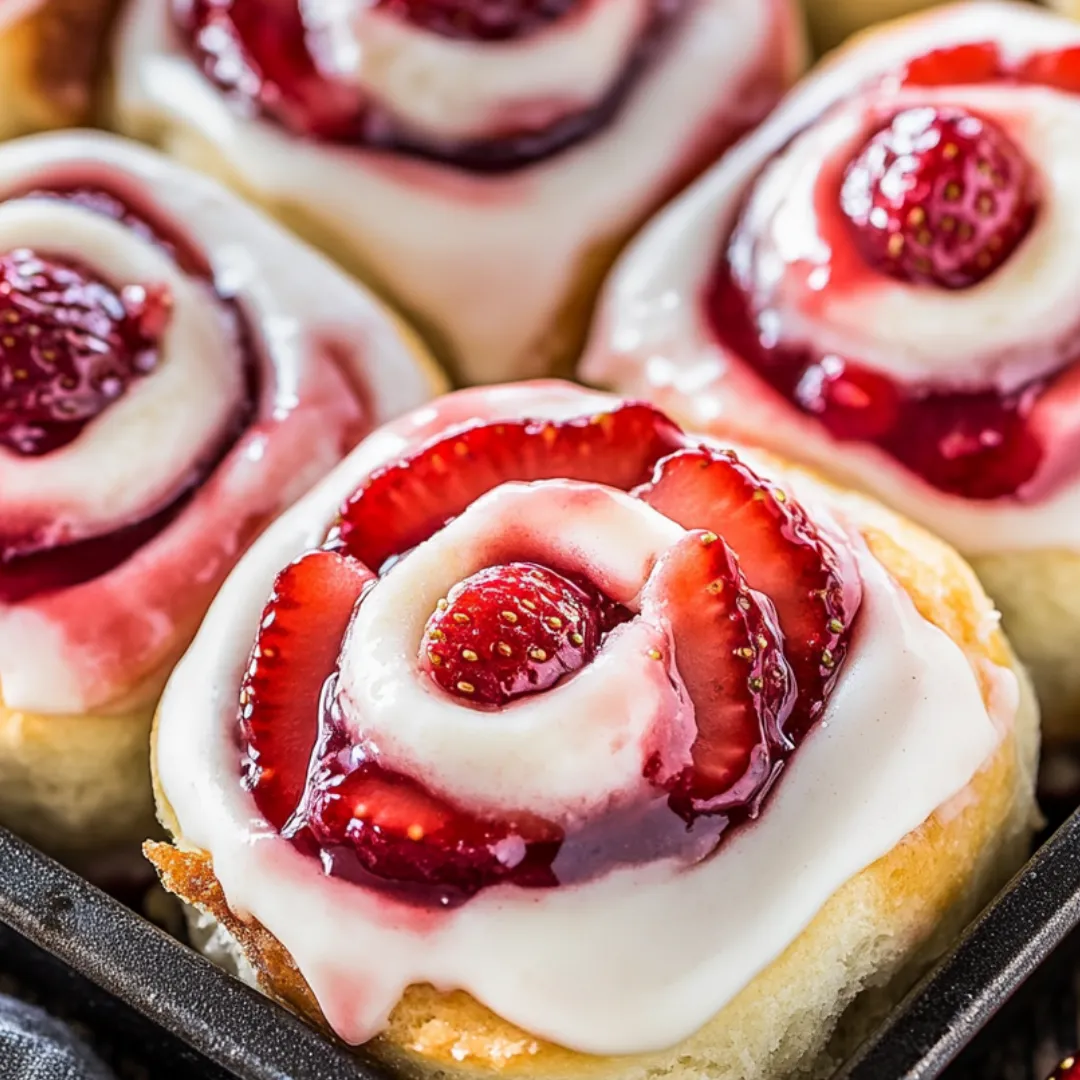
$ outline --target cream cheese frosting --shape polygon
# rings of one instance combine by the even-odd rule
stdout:
[[[849,655],[823,717],[800,749],[760,818],[731,835],[711,858],[691,866],[672,860],[620,868],[582,883],[537,892],[504,886],[487,889],[452,911],[419,909],[323,875],[319,863],[300,854],[262,819],[241,783],[234,735],[240,684],[265,601],[278,569],[321,541],[339,505],[371,470],[465,415],[493,419],[505,415],[562,418],[592,412],[612,399],[556,385],[535,384],[507,389],[465,392],[373,435],[257,543],[230,577],[162,698],[157,739],[158,777],[183,845],[206,850],[232,910],[262,923],[292,955],[332,1027],[355,1044],[378,1034],[405,988],[416,982],[466,990],[505,1019],[560,1045],[597,1054],[629,1054],[671,1046],[704,1024],[794,940],[836,890],[964,790],[1011,724],[1017,701],[1016,677],[1002,668],[991,681],[1000,687],[988,712],[972,665],[956,643],[927,621],[858,539],[851,542],[864,590],[863,607]],[[647,660],[632,654],[622,658],[603,708],[591,699],[576,719],[593,732],[625,705],[625,686]],[[557,487],[511,485],[493,490],[475,525],[501,510],[518,515],[531,493],[543,507],[566,494]],[[469,710],[450,706],[440,718],[461,741],[459,755],[492,753],[489,731],[470,730]],[[639,558],[651,541],[679,531],[673,523],[643,522],[640,551],[629,547],[616,578],[629,594],[640,574]],[[621,523],[620,497],[599,495],[612,501],[564,515],[569,531],[603,539],[588,523],[597,512],[613,529]],[[810,512],[843,521],[843,505],[812,480],[790,480]],[[428,577],[423,567],[396,579],[403,590],[396,598],[426,612]],[[547,774],[524,780],[525,786],[573,784],[579,763],[555,753]],[[550,739],[558,738],[560,700],[575,680],[551,692]],[[501,779],[475,767],[472,782],[496,795]],[[464,784],[465,770],[429,762],[441,778]],[[446,555],[462,537],[454,535],[431,550]],[[612,763],[595,783],[619,782]],[[386,575],[383,586],[408,567],[407,559]],[[949,739],[941,737],[941,716],[949,716]],[[716,918],[717,896],[724,896],[724,919]]]
[[[161,0],[135,0],[126,10],[117,40],[115,110],[121,127],[208,164],[272,207],[299,208],[343,251],[349,251],[406,309],[416,313],[445,340],[472,382],[538,374],[545,363],[545,339],[591,254],[614,241],[674,189],[716,144],[758,119],[799,65],[801,50],[788,0],[692,0],[675,21],[661,51],[637,80],[615,119],[581,142],[525,169],[490,176],[360,147],[325,145],[299,140],[267,120],[244,116],[204,77],[181,44]],[[626,40],[636,7],[627,0],[595,0],[578,15],[516,45],[518,65],[505,67],[509,45],[474,63],[477,46],[431,41],[431,35],[399,26],[392,33],[402,50],[394,56],[393,113],[407,113],[429,133],[455,137],[519,99],[505,96],[512,76],[517,97],[533,97],[550,75],[537,76],[545,50],[558,48],[560,85],[574,102],[592,97],[618,41]],[[364,69],[354,33],[336,33],[341,66]],[[449,97],[445,83],[467,53],[469,67]],[[364,33],[390,34],[382,17],[363,16]],[[415,66],[434,49],[440,66],[423,60],[424,79],[415,76]],[[341,16],[351,28],[349,4]]]
[[[871,445],[835,441],[822,426],[779,399],[746,365],[724,351],[706,325],[700,297],[749,188],[744,231],[757,235],[761,248],[751,256],[735,243],[733,266],[740,282],[774,311],[767,330],[775,340],[852,358],[902,384],[926,381],[953,386],[990,385],[1005,392],[1057,369],[1080,328],[1072,300],[1080,283],[1080,263],[1072,202],[1080,169],[1079,151],[1059,134],[1080,122],[1080,98],[1043,86],[1000,85],[911,88],[876,96],[872,81],[931,49],[967,42],[995,41],[1008,61],[1018,61],[1036,51],[1080,43],[1080,30],[1046,13],[1009,3],[979,2],[947,8],[850,47],[805,82],[767,123],[659,217],[632,247],[612,276],[582,371],[587,379],[664,400],[670,395],[697,424],[770,444],[877,494],[970,554],[1051,547],[1080,548],[1080,477],[1074,470],[1075,438],[1048,438],[1042,469],[1019,500],[968,501],[938,492]],[[815,197],[823,168],[851,159],[882,110],[922,106],[955,105],[995,119],[1031,161],[1039,179],[1040,209],[1031,232],[1001,269],[981,284],[961,292],[925,289],[877,276],[830,291],[827,284],[830,251]],[[1068,413],[1064,400],[1046,413],[1055,423]]]
[[[135,691],[147,697],[160,688],[145,680],[185,645],[215,587],[255,530],[334,465],[364,430],[426,400],[433,387],[395,323],[367,294],[321,258],[219,187],[145,149],[112,136],[77,132],[23,139],[0,148],[0,193],[74,184],[101,187],[177,230],[206,261],[219,294],[207,281],[183,271],[164,249],[104,215],[58,200],[23,197],[0,203],[0,244],[31,246],[75,258],[119,283],[166,284],[176,301],[157,366],[65,448],[37,458],[0,453],[0,510],[6,525],[47,524],[60,538],[102,534],[155,513],[189,483],[193,468],[228,423],[242,394],[246,362],[222,319],[222,295],[236,304],[251,329],[262,389],[252,422],[177,518],[133,556],[99,578],[59,591],[0,606],[0,682],[7,707],[49,713],[76,713],[112,705]]]

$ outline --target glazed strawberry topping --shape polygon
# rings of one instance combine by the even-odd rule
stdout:
[[[576,418],[564,423],[528,419],[478,424],[436,439],[401,460],[375,471],[343,508],[329,543],[375,570],[423,542],[482,495],[504,482],[555,479],[591,481],[626,490],[648,479],[654,462],[686,441],[676,425],[650,406],[631,402],[594,418]]]
[[[335,670],[341,643],[354,609],[371,577],[358,563],[329,551],[316,551],[289,565],[279,574],[261,620],[259,636],[242,683],[240,698],[240,724],[243,774],[260,810],[275,827],[282,829],[297,806],[305,788],[309,761],[316,743],[322,689]],[[317,632],[313,633],[310,618],[313,611],[318,613]]]
[[[163,290],[134,285],[114,288],[74,261],[47,258],[27,249],[17,249],[0,257],[0,445],[21,455],[43,455],[74,441],[85,425],[123,395],[131,384],[152,370],[158,360],[158,346],[170,314],[170,298]]]
[[[739,564],[750,586],[772,600],[784,639],[784,653],[792,666],[799,702],[787,736],[799,739],[821,711],[845,655],[850,627],[858,605],[858,595],[847,595],[835,552],[805,515],[805,511],[782,490],[766,483],[731,453],[689,448],[660,462],[654,479],[634,493],[666,516],[687,528],[702,527],[722,536],[738,554]]]
[[[518,563],[484,569],[456,585],[428,619],[420,652],[420,665],[447,694],[480,706],[501,706],[523,695],[543,691],[589,662],[600,646],[601,634],[630,613],[619,616],[614,606],[588,585],[580,585],[553,571],[534,564]]]
[[[24,455],[43,454],[62,447],[137,381],[154,370],[161,341],[171,316],[171,297],[154,284],[112,287],[70,259],[44,258],[22,248],[0,258],[0,446]],[[238,405],[234,423],[211,454],[189,475],[171,503],[111,533],[85,537],[58,546],[50,537],[0,532],[0,603],[16,603],[82,584],[113,570],[154,539],[174,521],[249,423],[258,394],[256,365],[243,316],[232,301],[219,296],[222,320],[243,352],[248,376],[247,394]],[[167,253],[184,272],[213,284],[213,272],[204,254],[191,243],[182,226],[159,215],[151,204],[85,183],[10,192],[10,196],[71,203],[116,221]]]
[[[1080,1080],[1080,1059],[1075,1055],[1070,1055],[1061,1062],[1048,1079],[1049,1080]]]
[[[841,192],[841,207],[852,227],[857,246],[873,268],[904,281],[955,289],[969,288],[986,279],[1007,260],[1026,235],[1035,217],[1036,201],[1032,171],[1020,150],[994,122],[959,109],[922,107],[904,110],[873,135],[848,167]]]
[[[849,243],[873,273],[881,273],[924,288],[964,289],[976,286],[998,270],[1023,242],[1039,211],[1034,168],[1001,127],[990,119],[953,107],[918,107],[902,110],[872,136],[848,166],[838,187],[823,182],[819,212],[831,250]],[[1034,415],[1057,376],[1043,377],[1004,392],[993,387],[903,384],[849,356],[817,350],[809,344],[779,340],[766,328],[776,313],[763,309],[732,274],[733,248],[726,248],[706,293],[706,309],[716,337],[794,407],[817,419],[836,440],[872,443],[940,492],[975,501],[1017,497],[1034,481],[1045,456]],[[968,43],[931,52],[914,60],[899,75],[899,83],[910,88],[1001,82],[1047,85],[1071,93],[1080,93],[1080,48],[1040,52],[1014,66],[993,43]],[[825,289],[842,289],[851,263],[834,255],[829,268],[836,273]],[[740,221],[733,236],[737,242],[746,222]]]
[[[691,750],[693,763],[672,787],[672,806],[687,817],[747,806],[762,789],[773,769],[772,745],[792,707],[796,687],[782,648],[781,636],[768,600],[750,590],[738,559],[727,543],[712,532],[695,530],[669,551],[658,567],[653,587],[666,598],[665,613],[670,621],[678,672],[696,713],[698,732]]]
[[[319,847],[330,874],[382,886],[391,881],[397,894],[437,903],[441,907],[457,905],[488,886],[510,882],[523,887],[551,887],[558,883],[551,866],[564,839],[560,829],[524,814],[505,820],[483,820],[452,807],[412,779],[365,762],[346,774],[340,771],[339,739],[331,738],[328,753],[315,773],[311,801],[305,809],[304,826],[289,835],[306,847],[309,835]]]
[[[819,717],[845,655],[859,600],[859,581],[844,581],[836,550],[785,492],[762,480],[730,452],[693,447],[677,427],[653,409],[629,403],[584,420],[487,422],[450,433],[376,472],[350,501],[326,548],[305,556],[281,573],[266,611],[242,691],[240,725],[246,779],[261,809],[300,849],[320,858],[325,871],[441,907],[462,902],[490,884],[548,887],[591,876],[615,864],[712,850],[727,828],[755,814],[781,767]],[[652,565],[634,611],[616,604],[587,578],[588,567],[569,575],[532,561],[488,566],[453,586],[428,619],[418,646],[417,675],[451,706],[495,711],[573,678],[603,650],[608,636],[630,619],[647,617],[666,645],[648,650],[639,662],[662,665],[677,700],[686,702],[698,727],[687,758],[644,747],[640,774],[652,796],[567,831],[524,812],[486,818],[427,787],[423,776],[402,775],[382,760],[378,735],[357,739],[355,721],[346,723],[334,668],[353,612],[379,584],[367,566],[407,573],[410,550],[502,480],[561,478],[606,484],[627,490],[688,531]]]

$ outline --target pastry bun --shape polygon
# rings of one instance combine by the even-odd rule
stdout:
[[[394,1007],[384,1030],[366,1048],[380,1060],[409,1077],[474,1078],[493,1075],[567,1079],[723,1076],[726,1080],[778,1080],[795,1075],[825,1076],[1025,860],[1037,816],[1033,792],[1038,739],[1038,712],[1028,683],[999,628],[996,614],[968,565],[946,545],[866,497],[840,490],[775,458],[747,451],[746,456],[763,475],[785,475],[795,490],[823,495],[922,618],[948,636],[976,674],[982,701],[998,732],[996,746],[963,788],[883,854],[836,889],[805,928],[695,1033],[662,1051],[609,1055],[569,1050],[505,1020],[468,993],[412,984]],[[158,814],[174,843],[148,843],[145,849],[166,887],[194,909],[193,930],[204,951],[325,1031],[332,1027],[297,962],[277,936],[243,910],[258,890],[275,889],[274,880],[247,881],[248,899],[230,906],[209,853],[188,839],[155,767]],[[173,716],[192,678],[201,678],[198,641],[167,690],[154,745],[159,753],[166,727],[172,758],[177,736]],[[342,892],[322,912],[325,920],[353,885],[336,881]],[[949,740],[950,712],[941,712],[941,740]],[[238,584],[221,602],[234,605],[241,594]],[[179,775],[174,759],[169,765],[171,791]],[[717,896],[717,917],[725,918],[723,897]],[[644,936],[631,947],[646,948]],[[283,521],[277,539],[289,530]],[[203,790],[205,776],[193,780]]]

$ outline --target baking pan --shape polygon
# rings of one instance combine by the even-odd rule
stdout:
[[[0,958],[18,952],[21,972],[46,972],[38,979],[67,987],[65,996],[106,1019],[107,1027],[144,1044],[147,1066],[163,1063],[154,1080],[217,1080],[226,1075],[251,1080],[389,1080],[379,1066],[327,1040],[286,1011],[222,971],[108,895],[0,829],[0,920],[16,933],[0,932]],[[940,1076],[1019,987],[1080,922],[1080,810],[1060,828],[968,931],[941,964],[910,994],[875,1035],[840,1072],[836,1080],[931,1080]],[[178,1040],[187,1047],[182,1074],[176,1071]],[[92,983],[107,994],[78,989]],[[970,1076],[990,1077],[983,1065]]]

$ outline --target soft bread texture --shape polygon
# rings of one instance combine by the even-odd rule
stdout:
[[[114,715],[49,716],[12,710],[0,703],[0,823],[11,826],[29,841],[65,860],[78,861],[143,839],[154,824],[148,746],[153,704]]]
[[[853,34],[876,23],[917,12],[933,6],[941,0],[805,0],[813,45],[818,52],[823,52],[836,46]]]
[[[1080,553],[1064,550],[1045,550],[997,553],[972,558],[973,567],[1003,613],[1004,626],[1020,658],[1029,667],[1039,695],[1044,737],[1051,742],[1075,741],[1080,734],[1080,667],[1076,662],[1076,644],[1080,639]]]
[[[85,125],[93,119],[96,86],[103,65],[107,35],[118,0],[30,0],[22,4],[9,0],[9,8],[25,7],[25,13],[0,18],[0,140],[46,129]]]
[[[1023,670],[1016,665],[991,606],[971,570],[955,552],[920,529],[857,494],[838,495],[846,516],[858,523],[871,550],[910,595],[923,616],[947,633],[965,652],[979,676],[985,700],[992,692],[986,662],[1014,668],[1021,685],[1021,706],[994,753],[970,784],[885,856],[839,889],[792,945],[697,1033],[665,1052],[618,1058],[588,1056],[546,1043],[504,1021],[464,992],[442,993],[429,986],[411,986],[393,1012],[388,1030],[366,1048],[403,1074],[420,1078],[474,1078],[496,1074],[553,1080],[584,1078],[778,1080],[794,1075],[826,1076],[935,956],[939,954],[1025,858],[1038,817],[1033,794],[1038,742],[1038,712]],[[326,1022],[309,988],[284,947],[265,928],[231,913],[206,852],[185,848],[174,816],[159,786],[157,790],[159,817],[178,844],[149,843],[145,849],[167,888],[219,924],[242,955],[240,964],[263,990],[326,1031]]]

